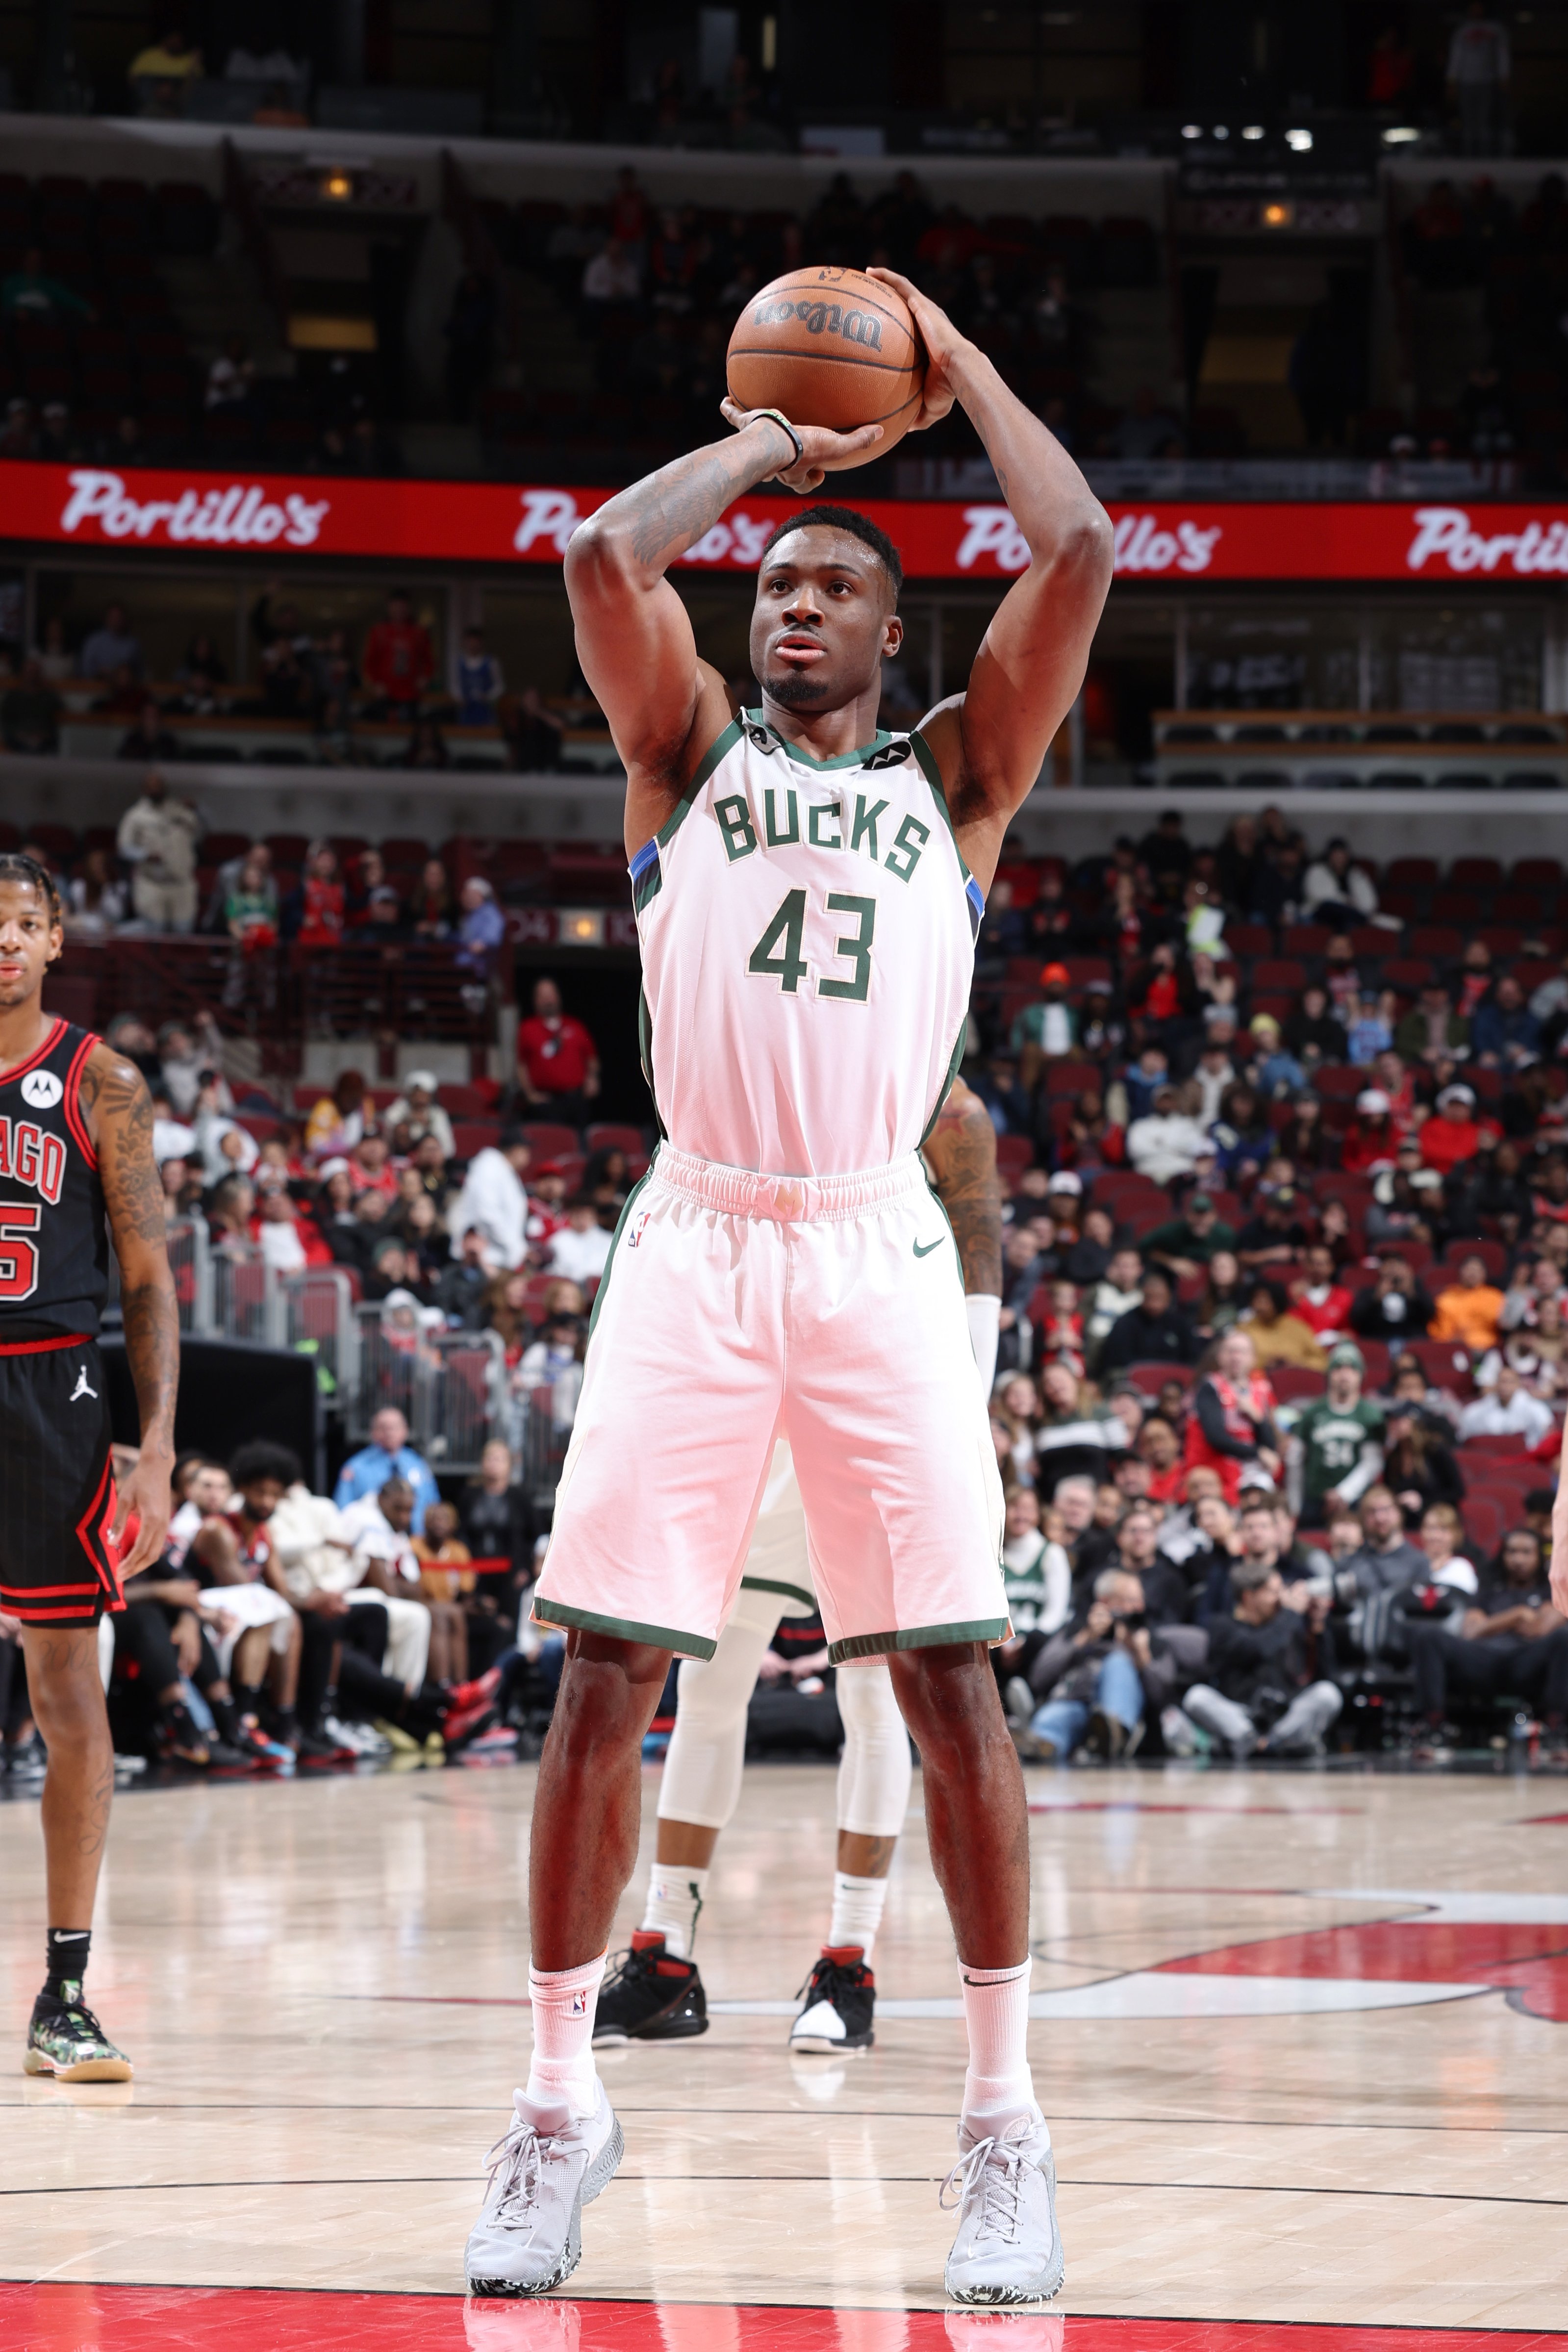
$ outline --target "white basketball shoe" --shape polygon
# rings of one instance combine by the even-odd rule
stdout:
[[[466,2243],[465,2277],[469,2294],[496,2297],[528,2296],[550,2293],[574,2271],[580,2258],[580,2209],[599,2195],[613,2177],[623,2153],[622,2132],[601,2084],[596,2084],[597,2105],[591,2116],[576,2118],[566,2105],[547,2105],[515,2092],[513,2124],[490,2151],[489,2185],[485,2205]]]
[[[1045,2126],[1020,2116],[999,2135],[977,2138],[960,2124],[959,2158],[943,2186],[939,2200],[945,2208],[959,2207],[958,2229],[944,2273],[946,2291],[959,2302],[977,2305],[1008,2305],[1051,2297],[1061,2288],[1065,2260],[1056,2218],[1054,2162]]]

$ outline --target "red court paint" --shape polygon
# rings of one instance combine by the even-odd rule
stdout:
[[[467,2301],[458,2296],[53,2284],[0,2285],[0,2352],[1541,2352],[1565,2340],[1549,2332],[1135,2320],[1039,2312],[910,2311],[601,2302],[549,2298],[536,2302]]]

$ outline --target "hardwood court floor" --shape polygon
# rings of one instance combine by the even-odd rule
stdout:
[[[1568,1784],[1561,1781],[1169,1770],[1031,1773],[1036,2083],[1058,2144],[1069,2315],[1528,2332],[1568,2328]],[[35,1805],[0,1805],[0,1978],[13,2057],[0,2057],[0,2279],[75,2289],[81,2282],[456,2296],[486,2148],[527,2067],[525,1863],[533,1771],[522,1769],[143,1791],[119,1801],[92,1962],[91,1999],[139,2068],[133,2085],[67,2087],[24,2078],[18,2059],[45,1926]],[[951,2218],[937,2210],[964,2067],[954,1959],[916,1811],[897,1862],[881,1944],[877,2049],[858,2060],[790,2062],[783,2045],[793,1997],[823,1932],[833,1847],[831,1771],[773,1767],[748,1772],[741,1811],[721,1844],[697,1945],[716,2021],[702,2041],[601,2054],[627,2139],[622,2175],[589,2214],[570,2297],[658,2303],[670,2352],[676,2308],[730,2305],[937,2311]],[[0,2287],[0,2346],[143,2341],[103,2323],[40,2335],[28,2289]],[[212,2326],[179,2342],[229,2344],[216,2301],[194,2297]],[[518,2315],[495,2344],[545,2347]],[[657,1775],[648,1774],[644,1858],[650,1852]]]

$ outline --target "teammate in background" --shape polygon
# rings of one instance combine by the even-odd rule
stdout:
[[[1363,1395],[1364,1360],[1358,1346],[1343,1340],[1329,1354],[1324,1395],[1309,1402],[1295,1419],[1288,1448],[1288,1475],[1292,1509],[1311,1526],[1322,1525],[1323,1504],[1333,1496],[1350,1508],[1382,1474],[1384,1416],[1381,1407]]]
[[[685,1659],[680,1669],[679,1707],[661,1780],[656,1853],[642,1927],[599,1994],[593,2043],[685,2038],[707,2030],[706,1994],[692,1950],[715,1847],[739,1801],[749,1698],[781,1617],[816,1613],[804,1514],[788,1445],[779,1442],[737,1601],[711,1660]],[[841,1674],[836,1692],[845,1736],[838,1782],[838,1846],[828,1939],[813,1967],[789,2038],[790,2050],[815,2055],[871,2047],[874,2040],[874,1979],[870,1964],[896,1844],[906,1816],[912,1773],[908,1738],[884,1658]],[[1001,1211],[994,1128],[978,1097],[956,1079],[923,1152],[956,1239],[982,1398],[988,1399],[995,1371],[1001,1289]]]
[[[132,2063],[110,2042],[83,1997],[95,1896],[113,1791],[113,1753],[99,1665],[97,1627],[101,1614],[124,1608],[120,1583],[160,1559],[170,1518],[179,1338],[174,1288],[166,1255],[162,1189],[152,1149],[153,1108],[144,1078],[99,1038],[42,1011],[43,974],[63,950],[60,899],[48,872],[29,856],[0,853],[0,1606],[22,1623],[30,1703],[48,1755],[42,1801],[47,1898],[47,1979],[34,2006],[23,2068],[66,2081],[129,2080]],[[107,1291],[110,1236],[119,1262],[126,1347],[142,1430],[136,1468],[116,1499],[106,1381],[95,1339]],[[120,1558],[121,1537],[133,1513],[139,1525],[129,1555]]]
[[[977,349],[908,281],[883,273],[912,307],[929,355],[921,424],[964,405],[1030,552],[983,637],[967,685],[908,735],[877,730],[883,666],[901,646],[898,552],[867,519],[838,507],[809,507],[763,549],[749,648],[762,708],[732,722],[720,672],[698,658],[686,607],[664,574],[736,500],[775,475],[803,495],[877,441],[876,425],[844,436],[725,405],[733,432],[612,499],[572,537],[565,565],[580,660],[627,768],[626,834],[644,968],[646,1066],[665,1138],[627,1206],[606,1276],[534,1616],[568,1631],[567,1660],[535,1798],[530,1863],[532,2054],[466,2253],[470,2291],[494,2295],[552,2291],[580,2259],[580,2209],[613,2178],[623,2143],[591,2058],[592,2022],[611,1925],[638,1850],[641,1744],[674,1654],[710,1658],[733,1604],[779,1433],[790,1441],[832,1663],[884,1655],[922,1758],[931,1854],[955,1927],[970,2052],[951,2192],[961,2210],[946,2284],[962,2301],[1014,2302],[1053,2294],[1063,2277],[1049,2131],[1035,2102],[1027,2057],[1030,1871],[1025,1792],[986,1648],[1006,1635],[1000,1477],[971,1361],[957,1264],[917,1157],[964,1046],[976,931],[1004,838],[1080,686],[1113,566],[1110,523],[1071,459]]]

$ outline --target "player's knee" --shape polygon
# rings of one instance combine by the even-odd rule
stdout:
[[[28,1653],[28,1700],[47,1747],[52,1751],[86,1748],[103,1737],[107,1719],[102,1685],[98,1675],[95,1644],[74,1645],[64,1658]]]
[[[900,1708],[926,1762],[936,1761],[945,1752],[957,1759],[990,1740],[1001,1720],[995,1682],[984,1647],[974,1643],[938,1646],[896,1654],[889,1661]]]
[[[668,1664],[667,1655],[639,1645],[599,1643],[592,1650],[570,1642],[551,1732],[570,1758],[587,1760],[603,1751],[640,1742],[662,1690]]]

